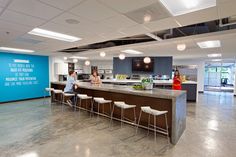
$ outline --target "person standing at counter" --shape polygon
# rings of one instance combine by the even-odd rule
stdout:
[[[92,75],[90,77],[91,83],[94,84],[100,84],[101,82],[100,76],[98,74],[97,70],[93,70],[92,73]]]
[[[67,100],[68,105],[72,107],[74,106],[76,101],[75,99],[76,99],[76,94],[78,93],[74,92],[75,91],[73,90],[78,88],[78,84],[77,86],[76,83],[75,79],[76,73],[74,71],[70,71],[69,74],[69,76],[67,78],[67,82],[65,87],[64,90],[65,93],[71,93],[75,94],[75,95],[73,98],[72,96],[70,100]]]
[[[180,76],[179,70],[176,69],[174,73],[174,75],[172,89],[177,90],[181,90],[182,89],[181,84],[182,82]]]

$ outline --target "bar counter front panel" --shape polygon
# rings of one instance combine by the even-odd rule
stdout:
[[[186,127],[186,92],[181,91],[177,91],[162,89],[153,89],[153,91],[136,91],[129,86],[125,86],[113,85],[104,84],[100,86],[89,84],[91,83],[78,82],[79,87],[76,91],[81,94],[86,94],[93,97],[102,97],[109,100],[116,101],[123,101],[127,103],[127,104],[136,105],[136,116],[138,121],[141,106],[149,106],[154,109],[160,110],[164,110],[168,111],[167,118],[168,116],[169,134],[172,144],[176,144],[183,133]],[[59,89],[63,90],[65,86],[65,82],[52,82],[51,87],[55,89]],[[165,121],[164,116],[157,116],[157,125],[160,127],[165,129]],[[148,114],[142,114],[140,124],[143,126],[147,126],[148,122]],[[134,115],[133,110],[126,110],[124,113],[126,118],[133,120]],[[115,107],[114,113],[114,117],[120,118],[121,113],[120,109]],[[111,113],[109,105],[105,105],[105,112]],[[97,105],[95,105],[93,110],[97,111]],[[153,124],[153,115],[150,122]]]

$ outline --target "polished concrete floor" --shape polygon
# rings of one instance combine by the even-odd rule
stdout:
[[[92,157],[152,157],[156,156],[173,157],[236,157],[236,99],[231,93],[210,93],[200,94],[198,103],[188,103],[187,110],[187,127],[178,144],[174,146],[166,147],[166,138],[159,135],[155,144],[153,140],[153,135],[146,136],[146,130],[140,130],[137,136],[134,136],[134,128],[128,125],[124,125],[121,129],[118,122],[111,128],[106,128],[109,123],[109,119],[99,118],[99,125],[95,125],[96,118],[90,118],[86,112],[74,112],[66,106],[63,111],[60,105],[53,105],[52,108],[48,105],[43,105],[43,99],[19,102],[15,103],[0,104],[0,157]]]

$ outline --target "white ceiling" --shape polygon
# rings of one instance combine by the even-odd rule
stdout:
[[[236,0],[217,0],[217,6],[207,9],[179,16],[174,17],[169,14],[163,13],[166,18],[157,20],[146,23],[139,24],[141,13],[134,14],[134,11],[138,11],[151,5],[157,8],[163,7],[158,0],[0,0],[0,46],[11,47],[36,50],[36,54],[49,55],[55,55],[55,51],[75,46],[79,46],[119,38],[172,28],[203,22],[236,15]],[[212,39],[222,39],[222,49],[203,50],[196,47],[196,40],[203,40],[202,37],[188,37],[188,39],[179,39],[171,40],[156,44],[152,44],[148,46],[140,44],[140,49],[147,55],[172,55],[176,58],[204,57],[206,53],[220,51],[226,56],[235,57],[234,50],[236,49],[235,40],[235,32],[231,35],[221,32],[221,36],[214,34],[210,35]],[[30,35],[26,33],[36,27],[46,29],[83,38],[80,42],[71,43]],[[181,53],[176,51],[176,44],[179,42],[185,42],[187,45],[187,50]],[[119,50],[124,48],[120,47],[114,52],[112,48],[105,50],[110,53],[106,59],[109,59],[118,54]],[[98,52],[87,52],[82,54],[96,60],[98,57]],[[65,19],[74,19],[80,22],[77,24],[70,24],[66,23]],[[136,20],[129,16],[137,18]],[[204,39],[209,38],[207,35]]]

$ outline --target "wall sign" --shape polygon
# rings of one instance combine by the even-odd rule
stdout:
[[[33,98],[42,97],[44,96],[44,89],[49,86],[49,62],[47,56],[27,55],[23,54],[5,53],[0,52],[0,102],[5,102],[14,101]]]

